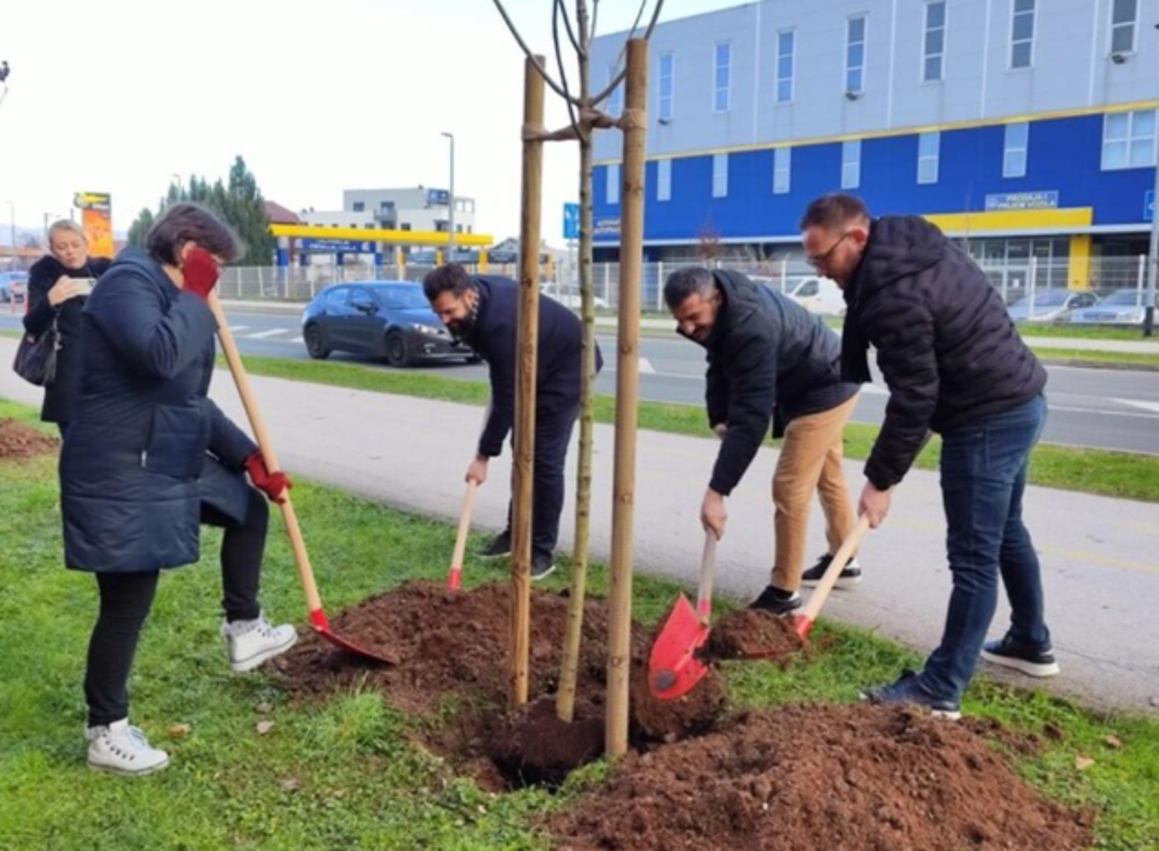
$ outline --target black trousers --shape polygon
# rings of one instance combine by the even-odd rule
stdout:
[[[151,608],[159,578],[159,571],[133,573],[105,573],[96,575],[100,598],[99,614],[90,639],[84,688],[89,712],[88,726],[106,725],[128,717],[129,701],[127,685],[140,634]],[[260,492],[250,487],[246,519],[240,523],[203,502],[200,522],[225,529],[221,555],[223,595],[222,605],[228,621],[256,619],[260,614],[258,592],[269,514],[265,498]]]
[[[552,556],[557,543],[565,492],[565,468],[567,452],[580,407],[575,403],[557,410],[541,407],[537,410],[535,443],[533,512],[532,519],[533,532],[532,539],[533,554]],[[509,503],[508,533],[511,529],[513,504]]]

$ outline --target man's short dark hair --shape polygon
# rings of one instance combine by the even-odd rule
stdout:
[[[428,301],[432,303],[444,292],[451,292],[457,297],[461,297],[472,285],[472,277],[460,263],[448,263],[431,271],[424,277],[423,284],[424,293]]]
[[[698,294],[706,298],[715,290],[716,286],[715,280],[712,274],[707,268],[691,266],[679,269],[668,277],[664,287],[664,299],[670,309],[674,310],[692,295]]]
[[[831,193],[818,198],[811,203],[801,219],[799,228],[802,232],[811,227],[817,226],[829,230],[838,230],[855,220],[862,219],[868,220],[870,215],[865,203],[858,197],[844,193]]]
[[[207,207],[191,202],[180,202],[172,205],[165,210],[149,230],[145,243],[146,250],[155,260],[175,266],[179,265],[178,255],[185,242],[192,242],[228,263],[238,259],[245,254],[244,246],[232,228]]]

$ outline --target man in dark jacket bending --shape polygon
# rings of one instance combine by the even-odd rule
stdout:
[[[541,295],[538,342],[533,506],[532,577],[538,580],[554,570],[554,553],[564,501],[564,466],[570,437],[579,412],[582,359],[582,328],[578,317],[558,303]],[[454,336],[469,344],[489,364],[491,397],[484,429],[466,477],[481,485],[486,482],[489,460],[500,455],[503,444],[514,422],[519,290],[516,281],[500,276],[471,276],[460,264],[446,264],[425,276],[424,291],[434,310]],[[510,513],[507,527],[482,554],[489,557],[507,556],[511,550]],[[596,349],[596,369],[603,365]]]
[[[871,701],[921,703],[939,714],[955,718],[978,657],[1040,677],[1058,673],[1045,620],[1040,566],[1021,514],[1030,453],[1044,426],[1046,372],[1015,330],[999,295],[969,255],[921,217],[888,217],[872,220],[860,199],[839,193],[813,201],[800,223],[809,261],[843,288],[848,308],[843,334],[842,367],[847,380],[870,381],[867,353],[871,344],[891,393],[884,424],[865,467],[867,481],[858,508],[876,528],[889,512],[892,488],[902,480],[932,429],[942,435],[941,480],[948,527],[947,548],[954,585],[942,640],[919,674],[908,672],[896,683],[866,691]],[[1012,607],[1012,623],[1004,638],[982,646],[997,605],[997,576],[1001,575]]]
[[[858,386],[840,381],[840,340],[822,321],[795,302],[734,272],[691,267],[676,271],[665,284],[665,299],[678,323],[678,332],[707,349],[706,400],[710,425],[723,440],[701,508],[702,525],[719,538],[724,535],[726,520],[725,500],[746,472],[773,422],[774,435],[786,437],[773,480],[776,541],[771,583],[751,606],[783,615],[801,607],[800,584],[817,583],[854,524],[842,468],[844,427],[856,405]],[[829,553],[803,575],[808,516],[814,490],[819,493],[826,517]],[[860,568],[853,562],[843,570],[839,582],[847,585],[860,580]]]

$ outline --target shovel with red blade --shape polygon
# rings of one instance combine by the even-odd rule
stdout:
[[[682,593],[668,617],[650,652],[648,672],[649,687],[652,695],[659,700],[671,700],[682,696],[691,690],[707,673],[707,665],[697,657],[697,651],[707,642],[710,630],[711,596],[715,570],[716,537],[712,531],[706,531],[696,609]]]

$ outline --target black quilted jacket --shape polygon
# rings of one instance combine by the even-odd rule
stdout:
[[[969,255],[921,217],[885,217],[874,222],[863,260],[845,296],[848,306],[842,344],[842,373],[846,381],[870,381],[866,350],[872,345],[891,394],[884,423],[865,468],[866,477],[878,488],[889,488],[903,479],[931,429],[944,434],[1015,407],[1041,393],[1047,381],[1046,371],[1018,334],[998,293]]]

